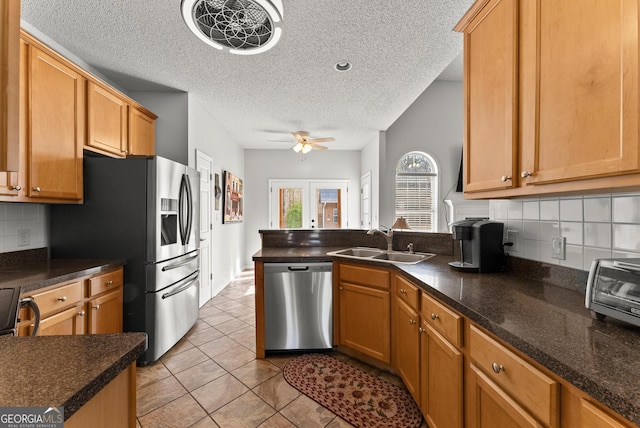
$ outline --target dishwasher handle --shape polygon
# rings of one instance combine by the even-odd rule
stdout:
[[[286,268],[290,271],[294,272],[307,271],[309,270],[309,266],[289,266]]]

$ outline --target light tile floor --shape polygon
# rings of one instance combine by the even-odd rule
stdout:
[[[254,275],[252,270],[246,270],[200,309],[199,319],[186,336],[158,361],[152,365],[137,368],[137,421],[139,427],[195,427],[230,427],[234,428],[275,427],[327,427],[336,428],[353,426],[291,387],[283,377],[282,369],[290,357],[283,356],[255,359]],[[401,381],[395,376],[336,353],[341,358],[395,384],[402,385]]]

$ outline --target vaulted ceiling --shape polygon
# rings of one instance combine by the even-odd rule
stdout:
[[[471,5],[474,0],[394,0],[382,1],[360,0],[283,0],[283,36],[272,49],[257,55],[236,55],[216,50],[201,41],[187,28],[180,12],[180,0],[22,0],[22,19],[128,91],[184,91],[196,98],[238,144],[246,148],[290,148],[294,140],[289,131],[306,130],[314,137],[334,136],[337,141],[327,144],[331,149],[360,149],[377,138],[378,131],[387,129],[454,59],[459,58],[452,67],[459,69],[462,36],[452,31],[453,27]],[[333,66],[343,59],[353,64],[348,72],[337,72]],[[292,142],[274,142],[268,140],[283,140]]]

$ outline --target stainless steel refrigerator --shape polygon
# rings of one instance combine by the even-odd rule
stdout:
[[[146,332],[148,336],[148,349],[138,362],[144,364],[155,361],[181,339],[198,318],[199,269],[199,174],[195,169],[158,156],[151,158],[116,159],[101,157],[84,157],[84,203],[80,205],[51,205],[50,228],[51,258],[106,258],[127,260],[124,269],[124,331]]]

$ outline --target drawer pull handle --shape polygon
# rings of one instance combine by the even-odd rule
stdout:
[[[57,300],[61,302],[65,302],[67,299],[67,297],[65,296],[60,296],[62,297],[58,297]]]
[[[416,322],[415,320],[411,319],[410,318],[409,323],[410,325],[414,325]]]
[[[493,363],[492,366],[492,370],[497,374],[501,373],[499,372],[504,372],[505,370],[504,366],[502,365],[496,364],[498,363]]]
[[[97,304],[92,307],[97,310],[101,309],[100,308],[100,305],[98,304]]]
[[[110,280],[106,282],[106,285],[109,286],[113,284],[113,282],[114,281]]]
[[[406,290],[401,288],[400,291],[401,294],[406,294]]]
[[[431,313],[431,319],[435,321],[435,320],[439,319],[439,316],[437,314],[433,313]]]
[[[85,311],[84,310],[79,312],[78,311],[78,316],[84,317],[83,316],[85,315]]]

